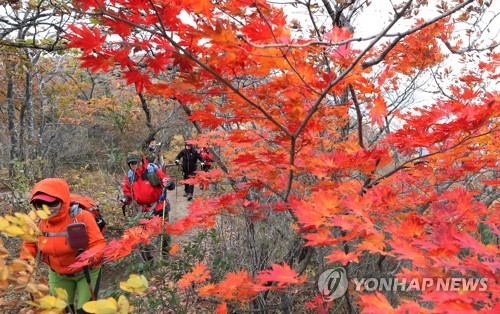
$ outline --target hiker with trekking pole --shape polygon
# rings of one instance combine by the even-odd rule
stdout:
[[[135,202],[137,206],[137,211],[143,213],[152,213],[153,215],[162,217],[162,221],[168,220],[168,213],[171,207],[166,194],[167,190],[171,190],[175,189],[175,182],[157,166],[149,163],[144,155],[140,152],[128,153],[127,159],[127,163],[130,169],[125,176],[123,186],[123,190],[124,196],[119,200],[124,206],[129,205]],[[151,247],[146,245],[141,248],[141,256],[145,262],[151,266],[154,262],[151,252]],[[162,253],[162,257],[168,256],[170,242],[162,240],[160,247]]]
[[[86,313],[82,308],[84,303],[97,298],[101,273],[101,265],[97,263],[77,268],[70,267],[76,260],[78,255],[87,250],[103,250],[106,245],[106,241],[94,215],[88,210],[82,210],[78,203],[72,202],[69,185],[64,179],[56,178],[47,178],[35,184],[31,192],[30,203],[37,211],[45,212],[38,220],[38,226],[41,232],[37,242],[23,242],[20,258],[27,259],[30,255],[49,266],[48,275],[49,286],[51,295],[56,295],[56,288],[63,288],[68,294],[68,306],[67,310],[71,313]],[[75,295],[78,295],[78,301],[75,311]]]

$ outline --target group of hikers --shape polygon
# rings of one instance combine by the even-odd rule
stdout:
[[[100,215],[96,216],[85,204],[85,199],[70,193],[70,187],[63,178],[46,178],[35,184],[30,195],[30,204],[37,210],[44,210],[48,218],[39,221],[38,226],[41,232],[37,242],[24,241],[20,257],[26,259],[30,255],[37,258],[49,266],[48,280],[51,294],[56,295],[56,288],[63,288],[68,294],[68,313],[86,313],[82,308],[84,303],[95,299],[98,293],[102,266],[98,264],[77,268],[70,267],[84,250],[105,248],[106,244],[102,229],[104,222]],[[170,205],[166,196],[167,190],[176,189],[175,181],[163,171],[160,165],[153,163],[162,157],[153,138],[148,148],[149,152],[156,153],[156,160],[147,158],[145,152],[130,152],[126,160],[129,170],[125,176],[122,188],[124,196],[118,199],[124,206],[134,204],[139,212],[162,217],[163,221],[168,220]],[[197,161],[200,160],[202,171],[209,171],[213,160],[210,152],[205,146],[198,152],[190,142],[186,142],[184,148],[176,155],[175,164],[181,166],[184,180],[194,177],[197,169]],[[140,249],[140,255],[148,266],[153,264],[152,247],[143,245]],[[161,253],[163,258],[167,258],[171,240],[167,236],[165,241],[161,241]],[[184,183],[184,196],[189,200],[193,200],[194,185]],[[76,295],[78,295],[76,309],[74,304]]]

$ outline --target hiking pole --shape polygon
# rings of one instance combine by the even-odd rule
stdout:
[[[163,197],[163,202],[162,221],[162,231],[165,223],[165,214],[167,198],[167,187],[163,187],[163,192],[161,197]],[[160,240],[160,260],[163,260],[163,253],[164,255],[163,248],[163,243],[165,235],[164,231],[163,233]],[[168,215],[167,218],[168,220]]]
[[[83,266],[83,270],[87,283],[92,301],[94,301],[96,300],[93,288],[92,287],[91,279],[88,265],[84,265],[86,266]],[[77,255],[77,256],[83,253],[83,249],[79,249]]]
[[[128,217],[126,215],[126,204],[122,204],[124,205],[120,208],[122,208],[122,212],[124,217]]]
[[[84,273],[88,286],[92,301],[95,301],[96,299],[94,293],[94,291],[92,287],[91,281],[90,274],[88,266],[84,266],[83,269]]]

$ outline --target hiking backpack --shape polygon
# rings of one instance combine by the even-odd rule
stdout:
[[[148,163],[147,169],[148,170],[143,173],[142,178],[144,180],[148,180],[152,186],[156,187],[161,185],[161,181],[159,177],[156,172],[157,169],[159,169],[159,166],[153,163]],[[127,174],[128,179],[130,184],[131,184],[136,181],[133,170],[129,170]]]
[[[89,211],[93,215],[98,226],[102,234],[104,234],[106,227],[106,223],[101,214],[99,206],[95,200],[89,197],[78,195],[72,194],[70,197],[71,201],[70,202],[70,217],[73,218],[83,210]]]

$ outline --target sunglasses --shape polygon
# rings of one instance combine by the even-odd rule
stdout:
[[[47,202],[37,201],[33,202],[33,206],[37,209],[42,209],[42,207],[44,204],[49,207],[52,208],[58,207],[61,202],[60,200],[56,200],[52,202]]]

